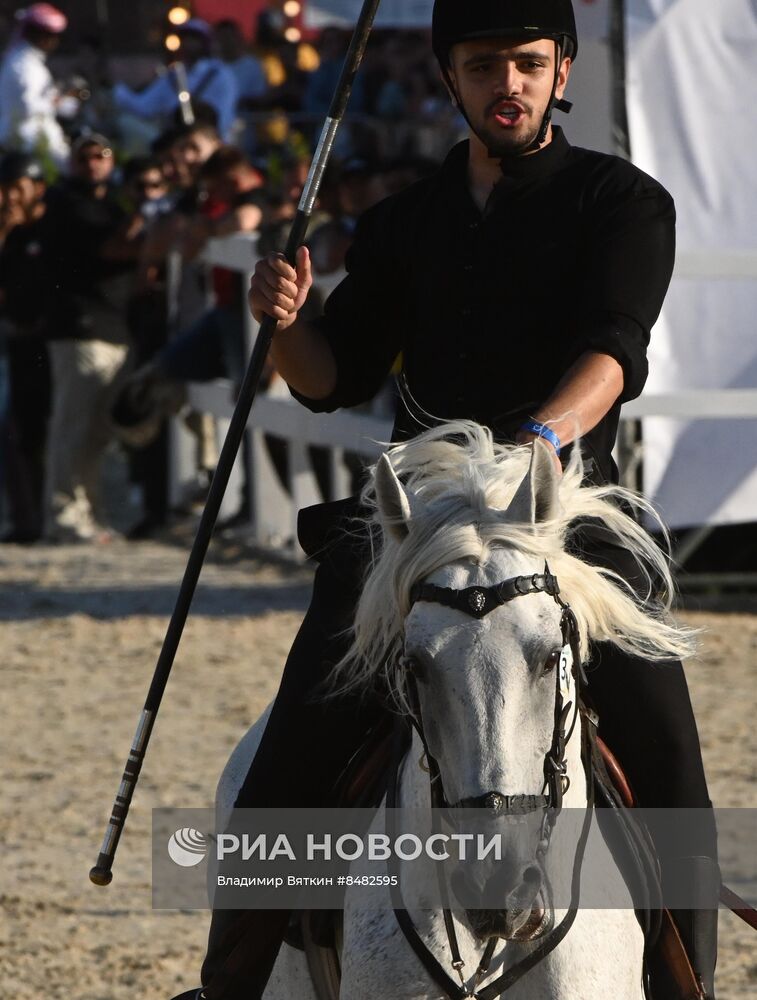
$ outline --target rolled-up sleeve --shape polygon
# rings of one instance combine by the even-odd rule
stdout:
[[[327,299],[323,316],[310,323],[323,333],[333,352],[337,370],[337,381],[333,393],[324,399],[312,400],[290,388],[293,397],[314,412],[331,412],[339,408],[356,406],[372,399],[382,386],[403,347],[404,332],[409,321],[406,288],[397,259],[395,240],[390,222],[390,211],[383,203],[364,215],[357,228],[354,241],[346,260],[347,275]]]
[[[598,198],[593,216],[597,220],[589,235],[587,261],[583,274],[582,310],[579,316],[579,343],[582,351],[596,351],[611,356],[621,365],[624,375],[624,386],[620,401],[625,402],[637,397],[642,391],[648,375],[647,351],[651,330],[658,318],[673,272],[675,256],[675,206],[672,198],[661,186],[638,172],[630,189]]]

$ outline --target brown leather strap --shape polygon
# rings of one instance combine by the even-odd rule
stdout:
[[[658,950],[669,970],[678,991],[678,997],[670,1000],[707,1000],[703,986],[692,966],[677,927],[669,911],[665,910],[663,916],[662,927],[657,946]]]
[[[720,901],[753,929],[757,930],[757,911],[743,900],[732,890],[725,885],[721,885],[720,894]]]
[[[613,753],[599,736],[596,736],[596,742],[602,756],[607,771],[625,807],[632,808],[637,804],[632,790],[624,772],[619,762]]]

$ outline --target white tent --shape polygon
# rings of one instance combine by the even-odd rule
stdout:
[[[753,253],[752,277],[729,276],[729,256],[743,276],[748,251],[757,251],[757,143],[749,97],[757,91],[757,5],[751,0],[626,0],[627,50],[627,100],[633,161],[669,188],[677,203],[679,259],[694,253],[705,259],[698,278],[675,278],[660,322],[655,329],[651,351],[649,392],[757,387],[757,253]],[[687,422],[653,419],[645,421],[645,486],[674,527],[757,521],[757,420],[699,420]]]

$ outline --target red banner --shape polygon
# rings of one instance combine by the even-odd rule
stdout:
[[[194,7],[196,15],[212,23],[229,18],[237,21],[248,39],[253,36],[259,14],[271,6],[269,0],[195,0]]]

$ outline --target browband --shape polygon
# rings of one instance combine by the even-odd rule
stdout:
[[[539,593],[544,593],[558,599],[560,591],[557,578],[549,572],[545,573],[516,577],[489,587],[474,586],[461,590],[440,587],[429,583],[420,582],[413,586],[410,593],[411,604],[422,601],[440,604],[457,610],[477,619],[482,619],[497,608],[521,596]]]

